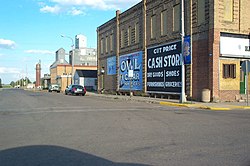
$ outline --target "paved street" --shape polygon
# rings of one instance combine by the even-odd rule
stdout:
[[[104,98],[96,96],[67,96],[55,93],[26,91],[19,89],[5,89],[0,91],[0,165],[3,166],[51,166],[104,165],[108,166],[113,165],[123,166],[128,165],[141,166],[145,165],[196,166],[205,165],[246,166],[250,166],[250,110],[244,110],[216,111],[177,107],[170,107],[157,104],[151,104],[144,102],[122,100],[115,98]]]

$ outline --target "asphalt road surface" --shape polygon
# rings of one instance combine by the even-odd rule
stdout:
[[[179,166],[202,166],[206,165],[217,166],[250,166],[250,111],[221,111],[199,110],[161,106],[157,104],[151,104],[133,101],[126,101],[118,99],[109,99],[96,96],[67,96],[55,93],[25,91],[20,89],[5,89],[0,91],[0,166],[67,166],[98,165],[111,166],[115,165],[122,166],[142,166],[146,165]]]

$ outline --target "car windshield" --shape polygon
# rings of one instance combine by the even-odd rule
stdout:
[[[82,89],[84,88],[80,85],[74,85],[73,88]]]

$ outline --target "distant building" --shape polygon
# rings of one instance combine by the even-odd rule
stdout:
[[[44,74],[44,77],[42,78],[43,82],[43,88],[47,89],[51,83],[51,78],[50,74]]]
[[[81,34],[77,35],[75,37],[75,49],[83,49],[87,48],[87,37]]]
[[[83,35],[76,35],[75,40],[74,58],[74,65],[89,66],[97,66],[97,49],[93,48],[87,48],[87,37],[86,37]],[[69,54],[69,63],[72,64],[72,49]]]
[[[66,56],[65,50],[62,48],[60,48],[60,49],[56,51],[56,62],[64,63],[68,63],[65,59],[65,54]]]
[[[65,59],[65,54],[66,54],[64,49],[62,48],[61,48],[57,50],[55,54],[55,61],[50,67],[50,78],[51,76],[50,84],[56,84],[60,85],[62,84],[61,79],[62,77],[68,79],[66,80],[71,80],[71,66]],[[70,81],[69,85],[71,83]]]
[[[97,90],[97,70],[76,70],[74,77],[74,81],[76,85],[77,84],[84,86],[87,90]]]
[[[97,63],[97,60],[96,49],[88,48],[84,48],[86,49],[75,49],[74,52],[74,65],[90,66],[95,65],[96,67]],[[70,64],[72,64],[72,61],[71,56],[72,52],[70,52],[70,60],[69,58]]]
[[[67,86],[71,84],[72,84],[72,49],[69,53],[69,62],[65,60],[66,51],[62,48],[60,48],[60,49],[56,51],[55,60],[55,61],[50,67],[50,74],[51,78],[50,83],[53,84],[57,84],[61,87],[61,91],[64,91],[66,87]],[[87,40],[83,40],[87,37],[78,36],[76,44],[77,48],[81,48],[82,49],[74,49],[74,67],[73,76],[75,71],[75,70],[79,69],[80,70],[97,70],[97,60],[96,49],[88,48],[83,48],[86,44]],[[86,52],[86,54],[81,54],[81,52]]]

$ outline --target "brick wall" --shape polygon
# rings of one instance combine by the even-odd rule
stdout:
[[[250,30],[250,25],[249,18],[250,12],[249,7],[249,0],[234,0],[233,3],[233,19],[231,22],[227,21],[225,21],[223,17],[224,7],[223,1],[217,1],[215,8],[217,14],[215,27],[218,28],[220,28],[222,32],[236,33],[245,34],[249,34]]]
[[[193,46],[192,53],[193,51],[192,68],[193,66],[192,73],[192,84],[193,98],[196,99],[200,99],[201,97],[202,88],[203,89],[209,89],[209,84],[208,86],[209,78],[209,74],[208,65],[209,67],[208,60],[208,41],[204,39],[199,40],[193,41]]]
[[[117,46],[116,42],[118,38],[117,35],[116,30],[116,26],[117,22],[116,23],[116,18],[114,18],[97,28],[98,38],[97,45],[98,51],[97,55],[98,61],[98,91],[99,91],[104,88],[108,90],[115,90],[116,88],[115,83],[116,75],[110,76],[109,75],[107,79],[107,58],[111,57],[112,56],[117,56],[116,49],[117,51]],[[112,33],[113,37],[113,49],[108,49],[108,52],[106,52],[106,48],[102,48],[104,49],[104,52],[102,54],[100,50],[101,46],[101,40],[103,40],[104,44],[105,47],[106,45],[106,39],[107,35],[109,38]],[[105,73],[102,75],[100,71],[102,70],[100,69],[104,69]]]
[[[233,22],[228,22],[224,21],[224,0],[205,0],[204,7],[204,22],[198,22],[198,13],[203,11],[198,10],[198,0],[194,0],[190,1],[185,1],[185,27],[186,35],[192,35],[192,67],[187,66],[186,81],[188,93],[195,99],[200,101],[202,89],[206,88],[211,90],[211,98],[214,99],[232,99],[236,98],[232,94],[235,92],[225,91],[220,85],[220,80],[221,74],[219,73],[220,69],[220,33],[225,32],[239,34],[250,34],[250,23],[249,19],[250,11],[248,8],[249,0],[233,0]],[[173,32],[173,5],[180,3],[180,0],[146,0],[146,29],[144,26],[144,19],[143,2],[140,3],[132,7],[99,27],[98,28],[98,46],[100,49],[100,39],[104,38],[111,33],[114,33],[115,37],[115,41],[118,41],[119,48],[115,45],[114,51],[102,54],[98,53],[98,67],[106,67],[106,61],[108,57],[115,55],[117,56],[117,72],[119,69],[119,56],[122,55],[143,50],[144,68],[144,74],[146,71],[145,64],[146,56],[144,48],[144,42],[146,42],[146,48],[150,47],[181,40],[180,32]],[[140,40],[138,44],[131,45],[121,48],[121,30],[127,30],[129,26],[133,26],[136,22],[140,24]],[[106,88],[111,90],[115,90],[115,83],[118,84],[118,76],[110,76],[104,75]],[[167,34],[162,35],[161,30],[161,11],[167,10],[168,27]],[[151,38],[151,16],[155,16],[157,20],[156,25],[155,38]],[[145,87],[145,74],[143,83]],[[117,29],[119,32],[117,35],[116,31]],[[147,32],[143,32],[145,28]],[[228,96],[224,94],[228,92]]]
[[[239,94],[239,90],[221,90],[220,93],[220,100],[223,101],[235,101],[236,99],[237,94]]]

